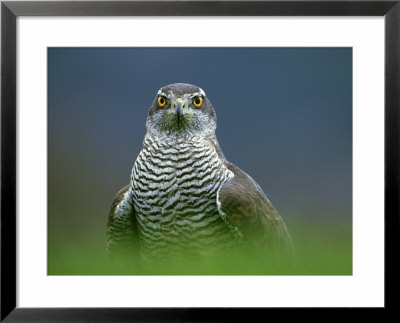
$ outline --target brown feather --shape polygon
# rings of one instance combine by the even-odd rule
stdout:
[[[110,226],[112,223],[113,219],[115,215],[115,211],[118,205],[122,202],[124,198],[124,194],[129,190],[130,186],[131,185],[126,185],[126,186],[120,189],[115,196],[112,204],[111,207],[108,218],[108,225],[106,226]]]
[[[124,198],[125,193],[129,190],[130,186],[128,185],[120,190],[116,195],[113,202],[109,213],[107,227],[107,252],[114,258],[119,255],[128,255],[135,249],[137,249],[136,235],[136,220],[133,206],[130,203],[130,201],[125,201]],[[128,202],[129,207],[126,207],[118,211],[118,206],[120,206],[122,202]],[[119,213],[117,217],[117,212]]]
[[[246,173],[232,163],[225,161],[226,167],[234,173],[234,178],[226,182],[220,189],[218,198],[221,204],[220,208],[230,223],[238,228],[243,235],[243,239],[249,243],[252,247],[271,250],[278,250],[287,249],[291,244],[291,240],[289,234],[283,221],[262,190],[256,182]]]

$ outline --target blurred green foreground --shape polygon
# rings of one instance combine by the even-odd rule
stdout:
[[[199,264],[189,261],[181,260],[150,270],[141,269],[133,264],[129,267],[112,263],[105,251],[105,235],[96,234],[80,236],[74,239],[69,236],[58,236],[49,240],[48,251],[48,275],[352,275],[352,226],[337,222],[314,225],[296,224],[287,223],[293,240],[294,254],[290,262],[281,260],[261,259],[215,259],[211,262],[206,264]]]

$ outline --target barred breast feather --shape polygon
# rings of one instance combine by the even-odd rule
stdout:
[[[131,183],[117,194],[109,216],[107,249],[111,254],[115,254],[133,250],[139,251],[143,260],[150,261],[177,255],[195,258],[205,255],[216,255],[245,246],[264,251],[290,249],[291,241],[285,225],[257,183],[247,174],[239,168],[225,159],[216,141],[195,137],[185,141],[161,140],[146,135],[143,148],[136,160],[131,173]]]
[[[166,257],[172,254],[194,256],[229,248],[238,245],[239,241],[219,212],[217,205],[217,192],[224,183],[233,177],[233,173],[226,167],[212,144],[203,138],[194,136],[185,140],[174,140],[170,138],[159,139],[146,135],[143,147],[133,167],[131,181],[133,202],[136,215],[138,232],[140,239],[141,254],[146,258],[155,258]]]

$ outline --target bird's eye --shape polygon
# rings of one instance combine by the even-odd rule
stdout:
[[[203,102],[203,98],[199,96],[199,97],[194,98],[193,100],[193,104],[197,107],[201,107],[201,106]]]
[[[158,103],[159,107],[164,107],[166,104],[166,99],[164,97],[160,96],[158,98]]]

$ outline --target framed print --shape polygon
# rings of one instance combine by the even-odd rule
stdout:
[[[3,1],[2,6],[2,80],[1,315],[1,320],[99,321],[149,320],[164,321],[235,320],[239,306],[241,315],[270,308],[329,307],[370,307],[390,309],[393,303],[388,291],[396,280],[390,268],[398,241],[398,215],[399,1],[282,1],[209,1],[39,2]],[[264,245],[275,246],[266,258]]]

